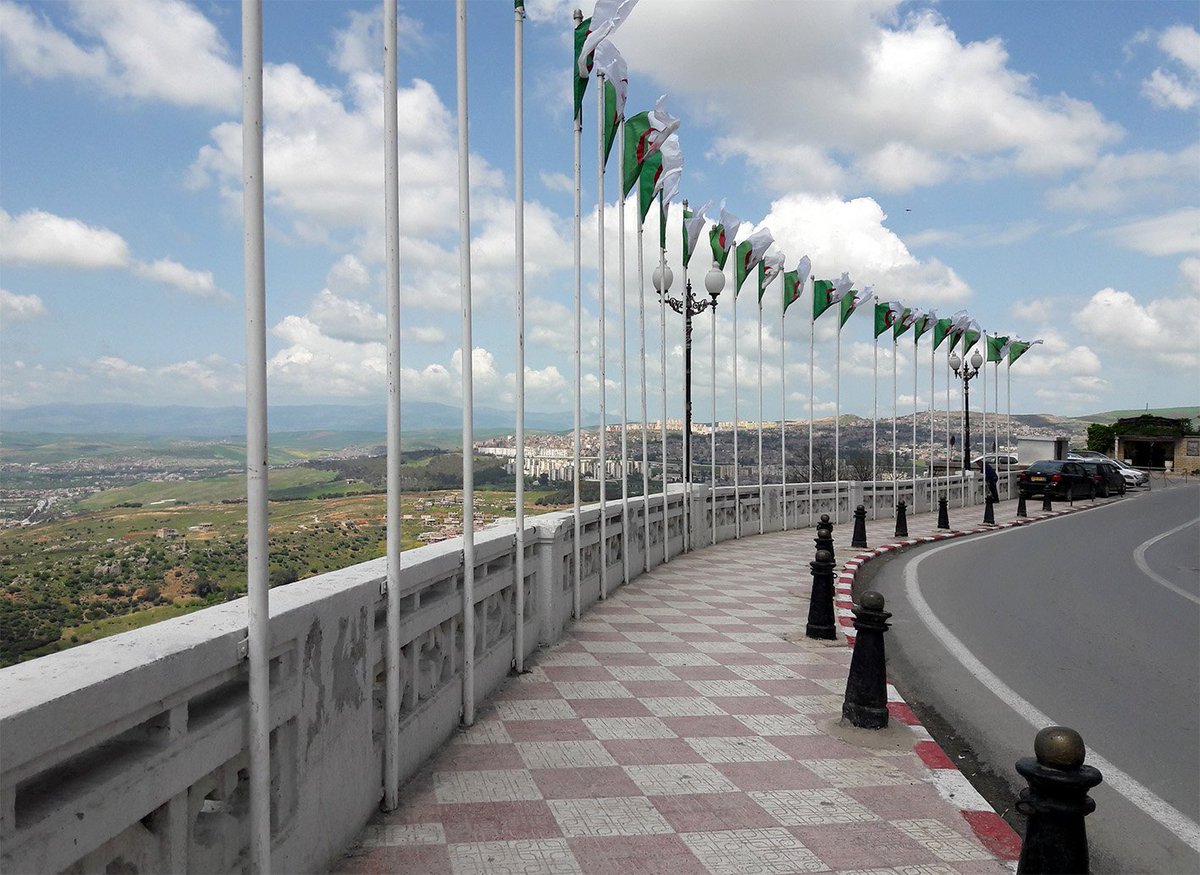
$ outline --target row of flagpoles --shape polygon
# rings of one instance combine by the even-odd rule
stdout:
[[[662,427],[662,562],[668,561],[666,299],[672,275],[666,259],[667,206],[679,195],[683,161],[677,130],[680,124],[661,97],[654,109],[626,116],[627,66],[611,39],[638,0],[598,0],[591,19],[574,13],[574,434],[573,435],[573,615],[581,614],[582,106],[589,81],[595,77],[598,155],[598,256],[600,429],[600,599],[607,596],[606,310],[604,207],[606,162],[615,143],[620,176],[618,186],[619,299],[621,311],[621,531],[629,536],[627,323],[625,200],[637,188],[637,267],[644,568],[651,567],[644,224],[657,199],[659,220],[659,267],[653,273],[659,297]],[[269,657],[268,549],[261,0],[243,0],[243,176],[247,372],[247,541],[251,870],[270,871]],[[742,223],[722,202],[708,235],[713,262],[704,284],[714,299],[723,287],[728,256],[734,254],[734,301],[748,278],[755,275],[758,294],[758,486],[763,486],[763,301],[767,288],[782,275],[781,317],[811,287],[812,317],[809,332],[809,512],[812,508],[815,320],[836,306],[839,318],[836,359],[835,479],[840,479],[840,329],[854,311],[874,299],[869,288],[859,293],[844,272],[838,280],[812,279],[807,255],[790,271],[765,226],[735,242]],[[462,722],[474,722],[474,554],[473,406],[466,0],[455,0],[463,424]],[[400,237],[398,220],[397,0],[383,0],[388,415],[387,586],[391,594],[400,590]],[[525,650],[523,0],[514,0],[516,387],[515,668],[522,670]],[[890,328],[893,342],[893,479],[897,478],[896,352],[901,335],[913,328],[914,348],[931,331],[930,461],[933,462],[934,355],[948,338],[948,357],[957,346],[965,356],[982,339],[999,381],[999,362],[1013,363],[1036,342],[989,335],[965,312],[941,319],[888,300],[875,303],[872,479],[877,482],[878,338]],[[397,806],[400,770],[401,657],[399,598],[388,598],[385,673],[385,809]],[[682,280],[708,224],[709,203],[694,212],[684,202]],[[740,485],[736,306],[733,307],[733,424],[735,494]],[[713,392],[712,484],[716,487],[716,307],[712,315]],[[781,418],[782,485],[786,488],[786,390]],[[913,481],[916,482],[917,374],[914,354]],[[947,378],[947,488],[949,488],[950,377]],[[629,581],[629,549],[623,550],[622,580]],[[736,513],[736,535],[741,537],[741,512]],[[992,422],[998,444],[998,410]]]

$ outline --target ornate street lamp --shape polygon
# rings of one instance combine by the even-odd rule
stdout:
[[[956,352],[951,354],[949,361],[949,365],[956,377],[961,378],[963,382],[964,412],[963,471],[970,473],[970,417],[969,394],[969,381],[977,376],[983,363],[983,358],[978,349],[976,349],[969,362],[961,358]]]
[[[694,298],[690,280],[686,283],[684,299],[670,297],[669,291],[673,276],[669,266],[665,272],[665,279],[660,269],[656,268],[653,275],[653,283],[656,290],[671,309],[684,316],[685,338],[685,398],[684,451],[683,467],[685,484],[691,484],[691,430],[692,414],[691,393],[692,357],[692,317],[710,308],[713,312],[714,364],[715,360],[715,310],[718,297],[724,286],[725,277],[715,263],[705,278],[705,286],[711,299],[698,301]],[[714,380],[714,408],[715,404],[715,384]]]

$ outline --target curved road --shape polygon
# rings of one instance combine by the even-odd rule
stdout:
[[[1009,783],[994,782],[987,796],[1004,809],[1018,790],[1014,760],[1032,754],[1033,735],[1043,725],[1058,723],[1078,729],[1106,781],[1092,793],[1099,807],[1088,819],[1093,872],[1200,872],[1200,590],[1200,486],[1178,486],[1135,496],[1084,512],[1030,526],[916,550],[887,562],[868,564],[862,583],[883,592],[895,617],[888,638],[890,675],[907,698],[934,711],[962,737],[984,766]]]

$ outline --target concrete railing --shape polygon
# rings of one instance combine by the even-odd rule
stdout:
[[[0,870],[7,872],[240,872],[248,860],[247,648],[245,602],[235,601],[0,670]],[[272,866],[279,872],[320,871],[353,841],[382,799],[383,768],[386,587],[385,559],[378,559],[271,590],[271,795]],[[459,725],[463,696],[463,550],[457,538],[404,553],[401,581],[401,751],[402,778],[411,776]],[[621,585],[625,550],[634,576],[662,561],[664,533],[672,556],[683,550],[684,493],[679,487],[668,494],[664,526],[662,494],[649,497],[649,545],[645,544],[645,502],[630,500],[629,539],[625,538],[620,501],[607,504],[607,544],[601,550],[599,505],[582,511],[580,603],[585,610],[599,598],[602,568],[608,592]],[[511,522],[480,531],[475,540],[475,701],[484,701],[511,671],[515,644],[515,532]],[[527,518],[524,638],[528,652],[559,639],[570,621],[574,599],[573,514],[557,512]],[[712,543],[712,513],[716,513],[718,542],[734,537],[739,512],[744,536],[765,532],[807,525],[810,513],[808,484],[744,486],[737,501],[732,488],[693,487],[690,506],[691,543],[695,549]],[[929,483],[904,482],[813,484],[811,514],[836,513],[846,524],[856,503],[890,516],[894,493],[918,511],[930,509]],[[964,489],[956,477],[949,491],[951,505],[979,502],[982,492],[978,478]]]

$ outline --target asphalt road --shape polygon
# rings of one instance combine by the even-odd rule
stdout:
[[[1032,755],[1033,736],[1043,725],[1062,724],[1079,730],[1088,748],[1088,762],[1102,769],[1106,781],[1092,793],[1099,808],[1087,819],[1094,872],[1200,873],[1200,588],[1200,486],[1178,486],[1130,496],[1084,512],[1018,529],[921,548],[879,564],[862,583],[883,593],[894,616],[888,637],[889,673],[904,695],[958,737],[953,744],[1001,779],[983,782],[988,800],[1004,809],[1023,785],[1012,766],[1019,757]]]

